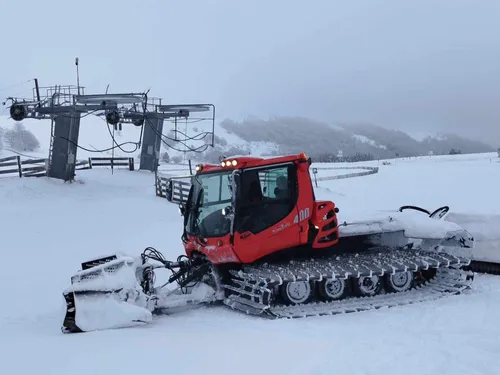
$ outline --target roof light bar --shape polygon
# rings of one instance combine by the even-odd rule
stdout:
[[[229,167],[231,166],[236,167],[238,165],[238,161],[235,159],[231,160],[224,160],[221,162],[221,166],[224,167]]]

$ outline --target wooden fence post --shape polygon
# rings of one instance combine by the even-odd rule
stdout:
[[[21,178],[23,174],[22,173],[22,166],[20,156],[18,156],[20,155],[16,156],[18,167],[18,171],[20,179]]]

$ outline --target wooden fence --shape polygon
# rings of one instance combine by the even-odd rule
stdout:
[[[47,175],[47,158],[29,159],[22,160],[20,156],[11,156],[0,159],[0,176],[5,175],[12,175],[14,174],[20,177],[41,177]],[[127,167],[130,171],[134,171],[134,159],[122,157],[121,158],[101,157],[78,161],[75,165],[75,169],[80,170],[91,169],[95,167],[111,167],[112,169],[116,167]]]
[[[31,159],[21,160],[21,156],[10,156],[12,157],[0,158],[0,175],[15,174],[21,177],[38,177],[46,175],[46,167],[47,159],[40,158],[38,159]]]
[[[160,197],[165,198],[170,202],[178,204],[182,202],[186,202],[189,192],[191,185],[191,181],[184,181],[180,178],[162,176],[157,174],[155,183],[156,191],[156,196]]]
[[[315,168],[318,170],[365,170],[361,172],[346,173],[346,174],[330,176],[318,177],[316,181],[322,181],[342,179],[356,177],[365,176],[378,173],[379,169],[378,167],[357,166],[355,167],[327,167]]]
[[[89,169],[92,169],[94,167],[110,167],[113,169],[116,167],[120,167],[127,166],[130,171],[134,171],[135,167],[134,158],[130,157],[131,158],[123,157],[114,157],[116,158],[108,157],[96,157],[88,159],[89,165]]]

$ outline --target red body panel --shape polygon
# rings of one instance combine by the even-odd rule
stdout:
[[[235,234],[234,243],[235,252],[243,263],[251,263],[265,256],[281,250],[299,245],[299,226],[293,222],[297,212],[295,208],[285,219],[273,226],[255,235],[250,232],[238,233]]]
[[[194,251],[204,254],[213,264],[230,263],[241,263],[241,261],[234,252],[233,245],[230,244],[230,235],[225,235],[227,236],[216,238],[208,238],[207,243],[203,245],[197,241],[194,237],[190,236],[185,244],[185,250],[188,257],[192,256]]]
[[[313,217],[311,218],[311,222],[318,231],[312,244],[312,248],[323,248],[331,246],[339,242],[338,228],[338,224],[334,202],[328,201],[316,201],[314,204]]]
[[[191,257],[194,251],[202,253],[214,264],[229,263],[251,263],[263,257],[285,249],[309,244],[312,249],[332,246],[338,242],[338,230],[335,203],[328,201],[316,202],[309,172],[310,159],[309,162],[303,154],[267,159],[244,157],[228,158],[228,166],[200,165],[197,171],[203,172],[264,166],[270,166],[281,163],[294,162],[297,166],[298,197],[295,206],[287,216],[276,224],[256,234],[250,232],[234,233],[233,245],[229,234],[223,237],[205,239],[207,244],[202,244],[193,237],[189,236],[185,246],[187,256]],[[317,233],[312,237],[310,232],[312,228]],[[233,165],[232,160],[236,160],[236,166]]]

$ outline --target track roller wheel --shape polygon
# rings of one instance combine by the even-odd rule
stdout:
[[[314,296],[314,290],[311,282],[307,281],[296,281],[294,282],[287,282],[282,285],[280,289],[281,295],[287,304],[293,304],[291,305],[299,304],[303,304],[309,302]]]
[[[409,271],[404,272],[397,272],[393,274],[388,274],[384,276],[385,280],[386,290],[389,292],[403,292],[409,290],[413,286],[415,277],[413,272]]]
[[[382,289],[382,280],[380,276],[374,275],[371,277],[368,276],[356,278],[353,279],[353,288],[356,294],[360,296],[373,296],[379,294]]]
[[[321,296],[322,297],[327,300],[339,300],[345,297],[350,294],[349,287],[349,283],[344,279],[326,279],[318,283],[318,291]]]

